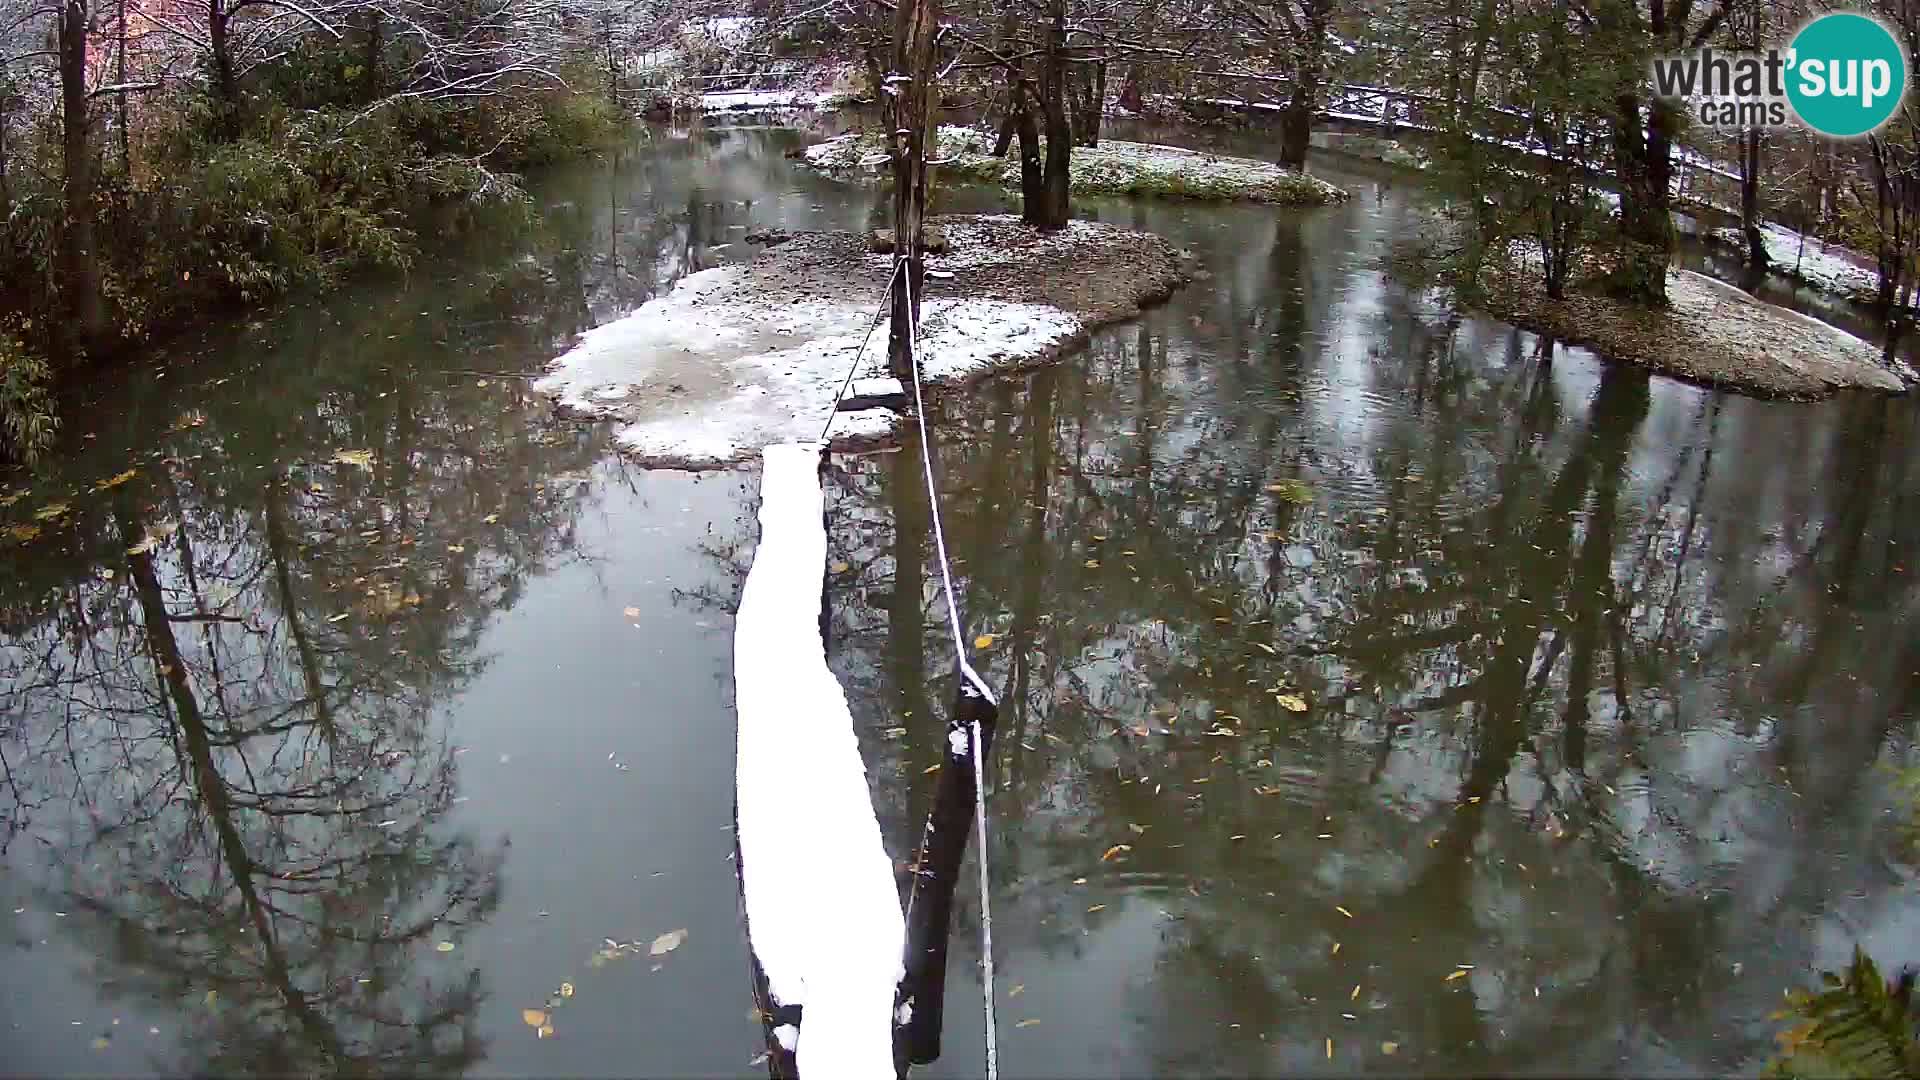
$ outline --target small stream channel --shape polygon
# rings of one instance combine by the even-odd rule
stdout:
[[[937,428],[949,535],[986,676],[1007,693],[991,780],[1001,1066],[1007,1076],[1591,1072],[1699,1075],[1757,1069],[1770,1051],[1779,996],[1863,944],[1890,969],[1913,959],[1920,909],[1896,766],[1910,766],[1920,683],[1920,509],[1912,505],[1917,416],[1910,401],[1851,395],[1815,405],[1761,403],[1640,375],[1494,322],[1441,311],[1383,278],[1377,260],[1417,213],[1411,179],[1330,156],[1315,169],[1356,192],[1346,205],[1310,211],[1093,200],[1083,212],[1161,233],[1195,252],[1203,276],[1144,319],[1103,332],[1081,357],[949,403]],[[95,386],[53,467],[0,517],[41,534],[0,548],[0,908],[11,950],[0,970],[0,1059],[17,1074],[251,1073],[754,1075],[759,1047],[733,869],[730,613],[754,549],[754,472],[643,472],[621,461],[602,428],[558,420],[526,382],[578,332],[630,310],[697,268],[749,257],[748,227],[864,227],[878,199],[795,171],[793,129],[649,129],[621,153],[536,178],[537,214],[444,243],[413,272],[219,325]],[[908,858],[933,791],[953,656],[934,598],[917,454],[841,457],[829,482],[834,664],[851,700],[890,852]],[[977,897],[968,871],[957,911],[945,1054],[930,1076],[979,1076]],[[999,193],[944,193],[942,210],[993,209]]]

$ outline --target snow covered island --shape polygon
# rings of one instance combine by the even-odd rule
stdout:
[[[832,415],[829,442],[843,446],[881,442],[903,419],[889,407],[832,414],[833,401],[884,298],[892,256],[874,253],[870,236],[847,232],[805,232],[792,235],[750,261],[695,272],[630,315],[587,332],[534,386],[574,413],[616,420],[620,445],[649,465],[696,468],[731,465],[774,443],[818,440]],[[1080,220],[1055,233],[1040,233],[1011,216],[938,216],[929,222],[944,238],[944,251],[929,256],[922,316],[922,365],[929,385],[949,389],[1001,372],[1042,364],[1085,342],[1096,327],[1131,317],[1186,281],[1181,254],[1159,236]],[[903,388],[886,374],[886,333],[883,325],[862,354],[850,396],[871,397],[899,394]]]
[[[1134,195],[1218,201],[1249,201],[1287,205],[1323,205],[1347,200],[1350,192],[1330,183],[1268,162],[1161,145],[1104,140],[1096,147],[1074,147],[1068,172],[1073,195]],[[1021,180],[1017,149],[1004,158],[992,157],[993,136],[975,128],[947,125],[937,129],[938,174],[995,183],[1017,189]],[[880,176],[884,171],[883,133],[875,131],[846,134],[806,148],[801,159],[809,167],[840,180]]]

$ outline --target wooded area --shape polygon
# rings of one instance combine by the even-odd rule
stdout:
[[[983,106],[1003,153],[1018,153],[1025,220],[1046,230],[1068,223],[1074,147],[1098,144],[1103,113],[1177,115],[1192,102],[1223,101],[1278,118],[1274,158],[1297,170],[1336,85],[1380,85],[1432,129],[1434,175],[1458,194],[1442,270],[1468,286],[1517,241],[1538,248],[1548,296],[1593,259],[1604,262],[1611,292],[1644,305],[1664,304],[1678,154],[1740,179],[1736,214],[1756,265],[1768,257],[1761,226],[1771,219],[1847,243],[1878,261],[1878,306],[1897,317],[1913,298],[1920,147],[1910,107],[1873,137],[1844,145],[1796,130],[1719,134],[1690,127],[1675,104],[1653,98],[1645,67],[1652,54],[1705,44],[1731,48],[1784,40],[1815,8],[1777,0],[1222,0],[953,0],[904,37],[898,7],[875,0],[838,0],[803,8],[762,0],[747,9],[641,0],[249,0],[5,0],[0,5],[0,231],[0,446],[20,458],[52,444],[54,385],[82,365],[160,336],[188,316],[334,279],[359,267],[410,265],[415,211],[427,204],[516,200],[516,171],[606,142],[629,115],[673,106],[730,73],[845,71],[923,149],[942,103]],[[1871,9],[1916,45],[1920,19],[1909,0],[1877,0]],[[900,69],[924,52],[939,73],[938,86],[901,84]]]

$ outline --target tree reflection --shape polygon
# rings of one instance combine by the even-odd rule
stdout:
[[[1140,1071],[1282,1073],[1322,1065],[1373,1061],[1392,1042],[1406,1069],[1464,1071],[1619,1067],[1622,1041],[1652,1036],[1696,1067],[1735,1068],[1766,1048],[1764,1024],[1734,1032],[1701,1017],[1764,1013],[1762,989],[1715,973],[1730,953],[1789,977],[1813,948],[1799,928],[1830,884],[1778,887],[1780,859],[1808,868],[1878,805],[1857,780],[1911,727],[1916,596],[1903,577],[1915,537],[1889,502],[1911,454],[1909,411],[1876,400],[1792,416],[1569,356],[1554,343],[1442,311],[1361,271],[1332,271],[1284,234],[1263,245],[1222,229],[1205,282],[1137,325],[1106,333],[1069,365],[948,402],[940,450],[948,533],[966,592],[966,635],[997,634],[983,658],[1005,695],[994,791],[996,936],[1007,972],[1070,966],[1089,949],[1151,948],[1151,958],[1100,960],[1141,973],[1108,1033]],[[890,633],[846,636],[836,670],[900,672],[891,682],[846,680],[869,755],[899,779],[874,783],[883,806],[929,762],[937,721],[900,693],[945,670],[949,635],[926,611],[917,477],[887,466],[849,471],[832,501],[836,617]],[[918,815],[884,814],[890,851],[911,851]]]

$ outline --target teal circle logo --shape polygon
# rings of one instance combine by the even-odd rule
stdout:
[[[1807,23],[1792,40],[1786,87],[1788,100],[1802,121],[1819,134],[1840,138],[1861,136],[1873,132],[1890,118],[1905,96],[1908,72],[1905,52],[1893,34],[1877,20],[1856,13],[1842,12],[1823,15]]]

